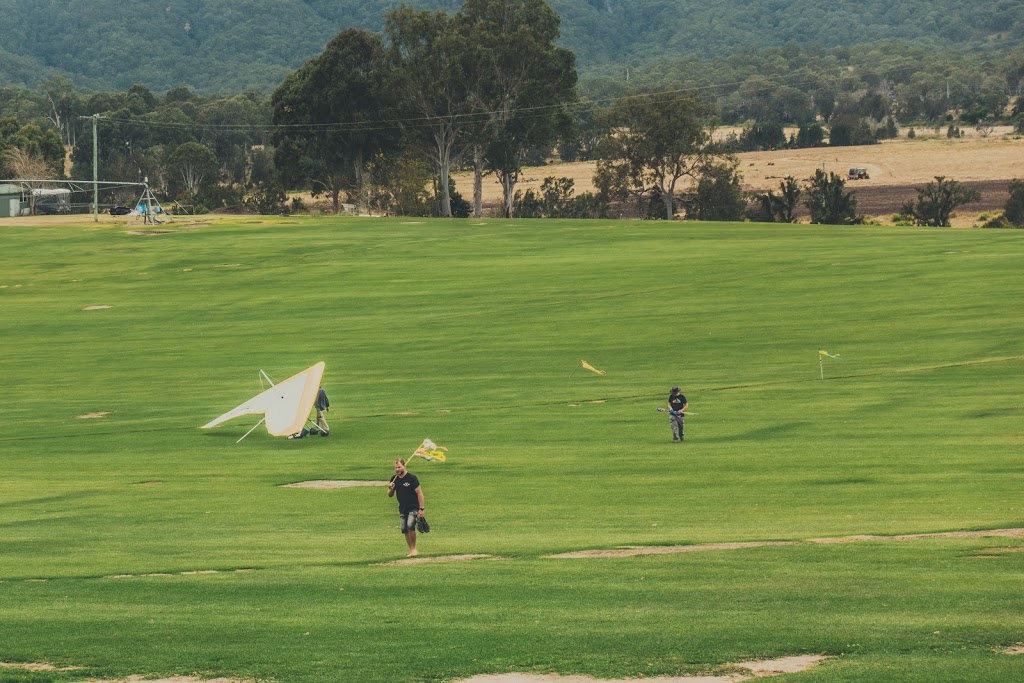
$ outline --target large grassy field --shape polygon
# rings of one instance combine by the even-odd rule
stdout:
[[[447,681],[487,672],[553,672],[609,678],[713,671],[742,660],[811,653],[835,656],[790,681],[1007,681],[1024,679],[1024,657],[999,651],[1024,640],[1024,538],[954,538],[814,544],[810,538],[1024,528],[1024,232],[698,223],[254,218],[143,236],[115,226],[3,227],[0,238],[0,661],[85,667],[71,672],[0,668],[0,681],[39,682],[183,675],[281,681]],[[197,429],[260,390],[259,368],[278,381],[323,359],[332,406],[330,439],[282,440],[260,430],[236,444],[257,418]],[[433,531],[420,539],[421,555],[489,554],[499,559],[389,566],[407,551],[383,488],[308,490],[279,485],[313,479],[381,480],[427,436],[450,450],[447,463],[416,462]],[[799,540],[791,545],[606,559],[551,559],[550,554],[601,547]],[[692,410],[685,444],[673,444],[662,406],[672,385],[681,385]],[[821,381],[817,351],[823,348],[843,359],[827,361]],[[579,368],[581,358],[608,373],[603,378]]]

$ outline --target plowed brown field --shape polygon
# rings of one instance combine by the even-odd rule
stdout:
[[[954,224],[969,225],[976,220],[978,213],[1000,209],[1006,201],[1008,180],[1024,177],[1024,140],[1010,133],[1009,128],[1000,128],[988,137],[981,137],[971,130],[966,138],[952,140],[931,133],[912,140],[906,138],[865,146],[787,150],[737,154],[744,189],[751,191],[775,189],[786,175],[801,180],[810,178],[818,168],[845,176],[851,167],[866,168],[870,176],[868,180],[849,181],[846,187],[857,191],[858,211],[869,216],[886,217],[898,211],[905,202],[916,198],[915,188],[941,176],[978,188],[982,195],[982,202],[962,207]],[[559,163],[524,169],[518,188],[524,191],[529,188],[538,189],[546,177],[570,177],[577,193],[593,191],[592,175],[596,166],[593,162]],[[500,201],[501,189],[493,177],[486,177],[483,185],[485,205],[496,206]],[[458,190],[467,200],[472,198],[472,174],[462,173],[453,176]]]

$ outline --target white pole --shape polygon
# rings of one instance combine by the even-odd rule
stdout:
[[[93,204],[94,222],[98,222],[98,147],[97,126],[99,115],[95,113],[92,118],[93,122],[93,172],[94,200]]]
[[[152,201],[153,196],[147,184],[145,186],[145,193],[147,209],[146,212],[146,219],[145,224],[155,224],[155,217],[153,216]]]
[[[258,423],[239,439],[236,442],[236,444],[245,438],[265,421],[265,416]]]

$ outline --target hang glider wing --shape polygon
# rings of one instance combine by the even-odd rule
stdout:
[[[267,429],[270,434],[276,436],[288,436],[300,432],[304,426],[313,407],[325,368],[325,362],[320,362],[315,365],[285,380],[261,393],[205,425],[204,429],[215,427],[227,421],[243,415],[260,414],[264,415]]]

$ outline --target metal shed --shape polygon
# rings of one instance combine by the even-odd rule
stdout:
[[[19,216],[28,208],[28,204],[25,200],[25,194],[23,188],[17,185],[9,184],[0,184],[0,218],[5,217]]]

